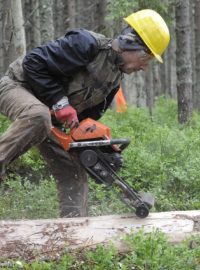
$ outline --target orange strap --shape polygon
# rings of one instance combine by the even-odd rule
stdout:
[[[125,112],[127,108],[127,104],[125,99],[121,86],[115,96],[116,106],[116,111],[119,112]]]

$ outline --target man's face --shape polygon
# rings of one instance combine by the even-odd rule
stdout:
[[[120,55],[122,59],[123,63],[123,64],[119,66],[120,69],[123,73],[130,74],[137,71],[143,70],[143,71],[147,70],[150,60],[154,59],[153,55],[148,54],[143,51],[122,51]]]

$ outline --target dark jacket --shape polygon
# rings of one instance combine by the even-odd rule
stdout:
[[[73,75],[86,67],[95,57],[98,53],[98,44],[94,37],[87,31],[83,29],[76,29],[69,32],[63,37],[36,48],[26,55],[23,62],[24,73],[32,90],[37,98],[50,107],[63,97],[65,95],[64,86],[62,82],[64,77],[70,80]],[[106,99],[106,104],[103,102],[92,108],[87,109],[79,114],[79,119],[81,120],[87,117],[97,119],[101,117],[103,110],[106,110],[112,101],[113,98],[119,87],[117,87],[111,91]]]

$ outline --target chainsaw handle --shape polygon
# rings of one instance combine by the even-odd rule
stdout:
[[[120,145],[120,150],[124,150],[130,143],[130,139],[122,138],[120,139],[111,139],[110,142],[111,145]]]

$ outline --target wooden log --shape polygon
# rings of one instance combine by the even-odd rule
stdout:
[[[195,210],[193,211],[178,211],[170,212],[152,213],[145,219],[140,219],[133,215],[123,215],[101,216],[95,217],[51,219],[41,220],[21,220],[17,221],[5,220],[0,221],[0,258],[6,259],[17,258],[28,259],[28,260],[46,256],[54,257],[70,249],[92,247],[100,243],[105,244],[111,241],[120,249],[123,247],[122,242],[122,237],[132,231],[135,232],[142,228],[147,233],[152,231],[156,228],[167,234],[170,242],[179,242],[189,235],[194,234],[200,234],[200,210]]]

